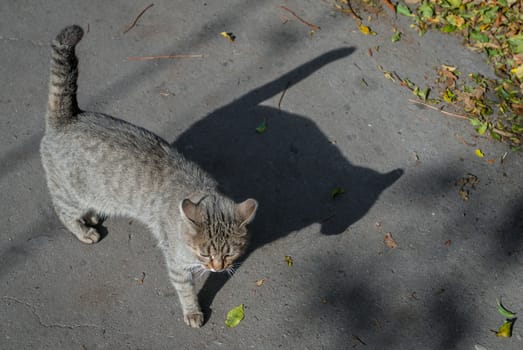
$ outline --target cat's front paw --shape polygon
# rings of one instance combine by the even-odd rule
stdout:
[[[77,236],[79,240],[83,242],[83,243],[92,244],[96,243],[100,240],[101,236],[99,232],[94,228],[89,228],[83,235],[79,236]]]
[[[184,320],[186,324],[194,328],[199,328],[203,325],[204,317],[202,312],[198,311],[195,311],[184,314]]]

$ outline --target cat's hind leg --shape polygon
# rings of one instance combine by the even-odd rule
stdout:
[[[66,228],[75,235],[78,239],[84,243],[91,244],[96,243],[100,240],[101,236],[97,229],[87,225],[96,225],[99,219],[97,215],[94,216],[92,212],[80,209],[70,201],[64,201],[55,197],[53,201],[56,212],[59,218]]]

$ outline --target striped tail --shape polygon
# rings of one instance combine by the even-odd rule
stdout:
[[[63,29],[52,42],[52,53],[47,116],[47,125],[53,127],[59,127],[68,123],[80,112],[76,99],[78,71],[78,60],[75,53],[75,47],[82,37],[84,32],[82,28],[76,25],[72,25]]]

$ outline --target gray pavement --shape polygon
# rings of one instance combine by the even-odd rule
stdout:
[[[40,2],[6,0],[0,3],[0,77],[0,193],[0,349],[483,349],[523,349],[523,325],[517,320],[512,338],[497,338],[491,331],[504,323],[495,306],[499,296],[512,311],[523,312],[523,223],[522,154],[509,153],[502,165],[499,160],[508,147],[477,136],[466,123],[407,102],[413,94],[385,78],[378,65],[424,86],[432,83],[436,66],[454,64],[463,72],[489,72],[484,57],[466,50],[458,38],[431,33],[422,38],[408,28],[409,20],[385,15],[371,24],[377,36],[362,36],[352,19],[333,10],[330,1],[156,1],[131,31],[122,33],[148,2],[108,1],[50,1]],[[82,108],[114,115],[157,132],[217,178],[224,193],[237,200],[250,196],[260,200],[259,214],[251,226],[255,237],[246,260],[230,280],[219,274],[202,279],[200,298],[208,319],[203,328],[194,330],[186,326],[156,243],[142,224],[122,217],[106,220],[107,236],[95,246],[84,245],[62,227],[52,209],[37,149],[43,132],[48,78],[49,42],[63,26],[75,23],[89,30],[77,49],[80,60],[79,102]],[[466,203],[459,197],[456,181],[471,172],[481,180]],[[223,324],[227,311],[243,302],[246,318],[232,330]],[[197,53],[201,58],[129,62],[126,57]],[[322,29],[309,37],[309,28],[279,7],[282,3]],[[393,24],[405,33],[400,43],[389,41]],[[399,245],[391,250],[382,241],[389,231]],[[232,31],[238,39],[231,44],[218,33]],[[339,185],[346,192],[333,200],[329,192]],[[258,135],[254,129],[264,120],[268,125],[267,132]],[[487,155],[482,160],[473,153],[479,147]],[[286,266],[285,256],[293,257],[293,267]],[[381,46],[370,58],[367,49]]]

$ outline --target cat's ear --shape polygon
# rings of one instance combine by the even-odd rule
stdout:
[[[180,210],[181,214],[185,221],[193,225],[197,226],[200,224],[201,220],[201,215],[199,206],[188,199],[184,199],[181,203],[180,206]]]
[[[240,226],[244,226],[248,224],[254,219],[258,206],[258,202],[255,200],[250,198],[241,203],[240,202],[237,206],[237,211],[240,217],[241,221],[241,222]]]

